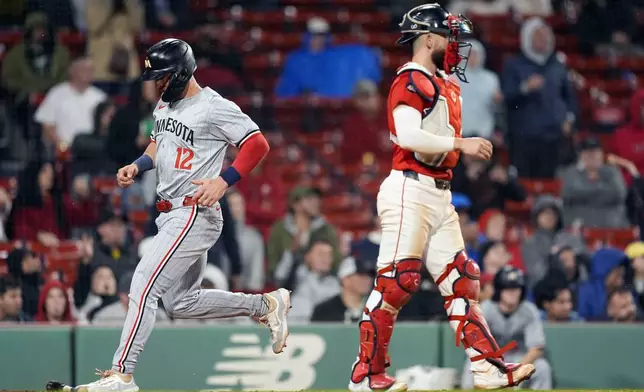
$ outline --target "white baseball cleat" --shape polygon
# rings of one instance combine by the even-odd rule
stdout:
[[[472,372],[474,379],[474,389],[484,389],[489,390],[502,389],[517,386],[522,382],[529,379],[535,372],[535,366],[531,364],[526,364],[506,363],[508,370],[505,374],[495,366],[491,364],[487,370],[482,372],[476,371]]]
[[[268,312],[259,318],[259,321],[270,329],[271,339],[273,352],[277,354],[281,353],[286,346],[286,342],[289,332],[287,322],[287,316],[288,312],[291,307],[290,296],[290,292],[285,289],[281,288],[272,292],[263,295],[266,300],[268,305]]]
[[[133,376],[129,375],[124,375],[111,370],[106,371],[99,371],[96,373],[102,377],[98,380],[88,384],[78,386],[73,388],[73,392],[139,392],[139,387],[135,384]]]

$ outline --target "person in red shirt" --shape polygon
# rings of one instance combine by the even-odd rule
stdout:
[[[342,164],[347,165],[361,164],[365,154],[371,153],[378,157],[389,157],[391,153],[391,146],[388,135],[384,132],[387,128],[387,117],[385,111],[381,107],[381,98],[375,83],[369,80],[363,80],[356,85],[354,96],[354,110],[345,120],[341,126],[343,137],[341,148]]]
[[[630,108],[630,122],[616,131],[613,138],[613,152],[618,156],[632,162],[640,173],[644,173],[644,90],[640,90],[635,93],[631,99]],[[625,179],[628,185],[632,182],[632,175],[626,171],[625,174]]]
[[[57,246],[60,240],[68,237],[68,227],[89,226],[95,224],[98,216],[98,206],[92,199],[88,178],[80,177],[76,178],[73,183],[74,196],[62,193],[57,183],[53,164],[48,162],[42,163],[33,161],[20,175],[18,193],[10,219],[12,223],[12,239],[38,241],[46,246]]]
[[[367,300],[362,320],[359,324],[360,336],[359,354],[351,373],[349,387],[350,391],[405,391],[408,387],[385,373],[389,363],[388,348],[398,312],[420,288],[422,263],[426,266],[443,296],[450,324],[456,333],[456,346],[462,345],[470,359],[475,388],[494,389],[517,385],[535,372],[533,364],[505,364],[503,353],[516,345],[500,348],[490,332],[479,305],[480,268],[466,253],[458,216],[451,202],[450,181],[460,153],[489,161],[492,155],[492,143],[480,138],[462,138],[460,86],[452,74],[465,81],[462,55],[470,44],[458,41],[465,35],[472,33],[472,25],[465,17],[452,15],[437,4],[426,4],[414,8],[405,15],[400,25],[403,34],[398,43],[411,45],[413,52],[413,60],[400,68],[389,93],[388,110],[390,137],[394,145],[392,170],[381,186],[377,201],[382,230],[382,236],[377,265],[378,271],[374,289]]]

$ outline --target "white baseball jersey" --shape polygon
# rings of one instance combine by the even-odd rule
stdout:
[[[239,146],[251,136],[259,131],[259,127],[233,102],[223,97],[213,90],[207,87],[192,97],[183,99],[172,105],[160,100],[153,113],[154,127],[151,137],[156,146],[157,196],[163,199],[171,199],[193,195],[199,187],[190,182],[197,179],[216,178],[220,174],[228,144]]]

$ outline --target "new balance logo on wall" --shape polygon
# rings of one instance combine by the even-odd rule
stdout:
[[[249,333],[231,334],[230,341],[231,345],[223,350],[221,354],[223,359],[214,364],[215,375],[207,377],[206,384],[217,389],[268,390],[304,390],[312,387],[316,379],[316,371],[315,366],[325,353],[326,349],[326,342],[319,335],[306,333],[289,335],[288,349],[278,355],[274,354],[270,345],[262,346],[259,334]]]

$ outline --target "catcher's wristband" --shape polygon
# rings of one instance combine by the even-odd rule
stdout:
[[[133,164],[137,165],[140,174],[141,173],[142,173],[150,170],[154,168],[154,163],[151,157],[146,154],[143,154],[142,156],[136,159],[133,163]]]

